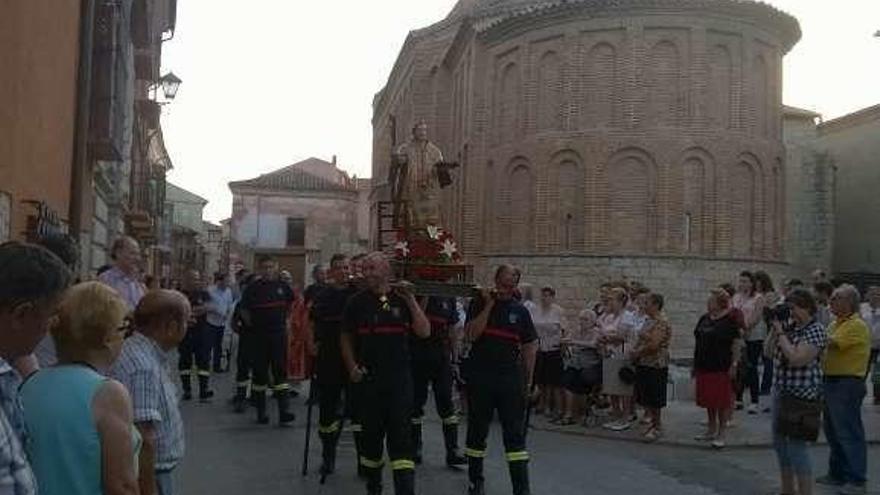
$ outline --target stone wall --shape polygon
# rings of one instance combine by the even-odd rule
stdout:
[[[835,167],[832,159],[817,140],[818,134],[814,116],[802,116],[790,115],[785,119],[784,130],[786,154],[787,224],[786,258],[792,263],[793,272],[802,277],[818,268],[831,272],[834,247],[835,213]]]
[[[788,266],[780,263],[761,263],[733,260],[720,260],[674,257],[601,257],[579,256],[555,257],[534,256],[490,257],[479,260],[478,280],[489,284],[493,267],[503,263],[511,263],[523,269],[522,282],[531,284],[537,288],[547,285],[557,288],[557,299],[565,310],[570,325],[574,323],[578,312],[586,307],[587,301],[596,301],[600,283],[617,280],[639,281],[666,298],[666,312],[671,321],[674,332],[672,350],[674,357],[688,357],[693,349],[693,329],[699,317],[704,313],[709,290],[724,282],[735,282],[739,272],[746,270],[765,270],[778,283],[791,275]]]
[[[819,145],[828,151],[836,167],[837,172],[836,195],[836,212],[837,222],[834,235],[835,249],[833,265],[835,272],[880,274],[880,196],[880,104],[820,125]]]

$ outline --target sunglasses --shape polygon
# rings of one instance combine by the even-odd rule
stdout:
[[[133,321],[131,317],[126,317],[123,321],[121,325],[116,329],[117,332],[123,334],[124,338],[128,338],[133,334],[134,330],[134,326]]]

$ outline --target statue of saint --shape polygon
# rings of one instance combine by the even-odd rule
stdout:
[[[392,185],[392,199],[395,205],[395,224],[399,227],[405,227],[409,229],[418,229],[431,225],[442,227],[440,201],[441,189],[451,184],[450,170],[459,165],[444,162],[440,149],[428,140],[427,123],[420,121],[412,128],[412,140],[394,149],[388,182]]]

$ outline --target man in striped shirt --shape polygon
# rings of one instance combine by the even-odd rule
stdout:
[[[143,439],[139,462],[139,482],[141,495],[170,495],[174,493],[172,473],[184,454],[184,431],[178,403],[177,390],[168,369],[168,352],[178,346],[185,335],[191,312],[190,304],[184,295],[175,291],[162,290],[148,293],[139,303],[135,312],[135,323],[137,331],[125,341],[121,354],[111,371],[111,376],[125,385],[131,394],[134,412],[134,422]]]

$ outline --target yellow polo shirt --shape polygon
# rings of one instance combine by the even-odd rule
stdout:
[[[826,376],[849,377],[862,378],[866,375],[871,345],[871,336],[868,327],[856,313],[844,320],[835,320],[828,329],[829,341],[824,362],[824,371]]]

